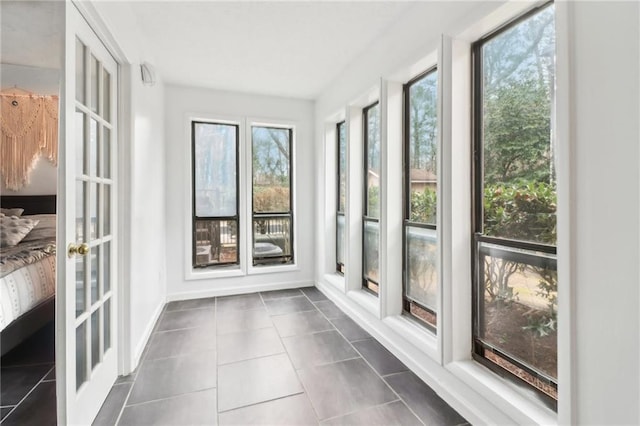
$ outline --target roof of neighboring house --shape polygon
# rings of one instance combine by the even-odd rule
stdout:
[[[421,169],[410,169],[410,178],[411,182],[437,182],[437,176],[431,170]]]

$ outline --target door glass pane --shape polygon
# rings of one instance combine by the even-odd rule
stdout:
[[[98,124],[96,120],[92,119],[90,121],[90,127],[89,148],[88,152],[89,160],[89,175],[93,177],[97,176],[97,166],[99,158],[98,143]]]
[[[84,205],[85,197],[87,186],[86,182],[80,181],[76,181],[76,203],[75,207],[76,213],[76,220],[75,224],[76,230],[76,242],[80,243],[84,241]]]
[[[86,257],[76,257],[75,260],[76,301],[76,317],[82,314],[86,309],[86,288],[85,263]]]
[[[291,211],[290,198],[290,130],[286,129],[259,127],[252,127],[253,200],[253,212],[258,213],[272,213],[277,212],[281,213]]]
[[[111,178],[111,142],[110,138],[111,134],[110,129],[103,127],[102,149],[100,177]]]
[[[90,194],[91,198],[90,207],[90,240],[94,240],[98,237],[98,233],[99,219],[97,214],[98,210],[98,183],[90,183],[90,187],[91,189]]]
[[[406,227],[406,252],[407,256],[406,261],[407,286],[406,290],[408,298],[416,301],[421,305],[434,311],[435,312],[437,308],[438,286],[437,265],[437,237],[436,230],[416,227]]]
[[[377,222],[365,221],[364,224],[364,271],[365,277],[378,283],[379,281],[379,225]]]
[[[83,44],[80,40],[76,38],[76,80],[76,98],[79,102],[84,103],[85,101],[85,49]]]
[[[219,217],[236,215],[237,191],[236,181],[237,177],[237,126],[211,123],[194,123],[195,208],[197,217]]]
[[[91,316],[91,362],[92,370],[99,363],[100,359],[100,352],[99,345],[100,339],[99,316],[99,308]]]
[[[111,185],[106,183],[103,187],[103,210],[101,219],[103,223],[104,230],[103,235],[106,236],[110,235],[111,231],[110,224],[111,226],[111,218],[110,214],[111,204],[110,205],[111,199]]]
[[[111,257],[110,246],[110,242],[107,242],[102,245],[102,250],[101,250],[103,257],[102,271],[103,277],[103,295],[109,292],[111,287],[110,284],[110,270],[111,266],[110,263]]]
[[[99,65],[98,60],[91,54],[90,68],[91,66],[91,79],[90,77],[91,91],[90,95],[91,99],[91,110],[97,113],[98,112],[99,98],[99,73],[98,69]]]
[[[76,173],[79,174],[86,173],[84,149],[85,133],[85,126],[86,122],[85,118],[85,114],[80,111],[76,110],[75,117],[75,126],[76,130],[75,133],[76,145],[75,149],[76,163]]]
[[[110,90],[111,84],[111,75],[107,70],[103,68],[103,98],[102,96],[103,103],[103,107],[102,116],[106,121],[110,122],[110,100],[111,94]]]
[[[111,299],[109,299],[103,304],[104,318],[104,353],[111,347],[111,309],[110,305]]]
[[[92,247],[89,255],[91,267],[91,276],[90,280],[91,284],[91,302],[92,304],[98,301],[99,297],[98,277],[100,276],[100,267],[99,263],[100,255],[100,246]]]
[[[87,377],[86,362],[87,362],[86,355],[86,326],[87,322],[85,320],[81,325],[77,327],[76,332],[76,390],[86,381]]]

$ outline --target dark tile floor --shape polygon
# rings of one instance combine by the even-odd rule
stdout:
[[[51,322],[0,359],[0,383],[1,395],[0,400],[2,425],[56,425],[56,416],[55,363],[55,324]]]
[[[167,303],[146,349],[140,367],[129,376],[118,379],[95,421],[94,425],[186,425],[205,424],[238,425],[259,424],[282,425],[423,425],[459,425],[467,422],[398,360],[315,288],[304,288],[243,295]]]

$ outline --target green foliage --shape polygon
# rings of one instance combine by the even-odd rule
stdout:
[[[484,121],[484,174],[485,184],[512,184],[522,181],[549,182],[553,180],[550,139],[551,131],[551,105],[548,87],[535,80],[513,81],[485,92]]]
[[[555,186],[546,183],[522,182],[518,184],[507,185],[503,184],[491,185],[484,187],[484,234],[491,236],[556,245],[556,191]]]
[[[368,188],[368,199],[367,197],[368,205],[368,209],[366,213],[367,216],[373,218],[380,218],[380,209],[379,190],[379,186],[372,186]]]
[[[411,211],[410,220],[414,222],[436,224],[437,198],[437,194],[435,190],[430,188],[425,188],[422,192],[416,191],[411,192]]]

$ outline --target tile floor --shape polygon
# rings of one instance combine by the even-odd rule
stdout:
[[[0,398],[2,426],[17,425],[56,425],[56,398],[54,365],[55,361],[55,324],[51,322],[0,359],[0,382],[1,394]]]
[[[146,348],[140,367],[129,376],[118,379],[95,421],[94,425],[184,425],[209,424],[232,425],[264,424],[277,425],[392,425],[459,425],[467,422],[379,343],[350,319],[314,287],[225,297],[175,302],[167,304]]]

